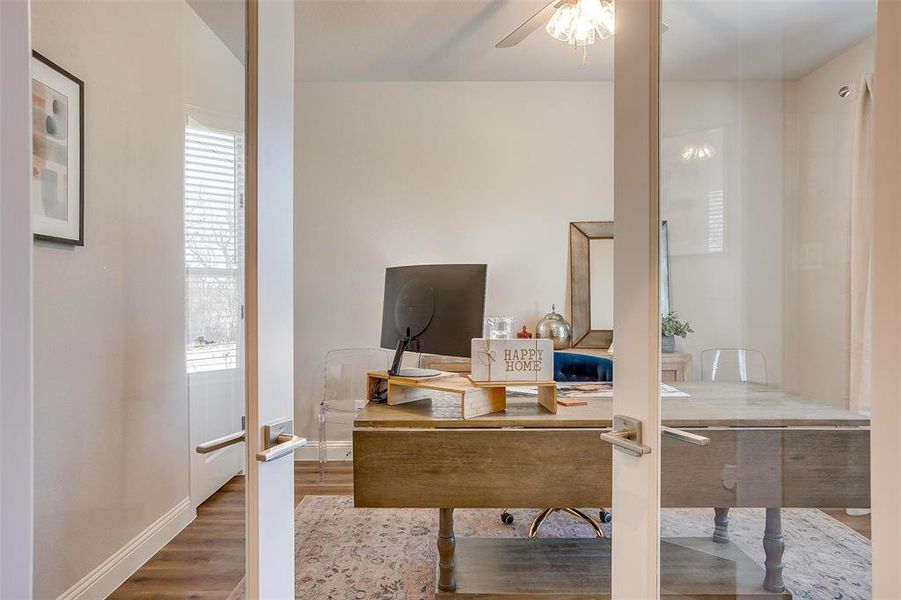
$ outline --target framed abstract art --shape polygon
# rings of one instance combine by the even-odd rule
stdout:
[[[31,193],[32,227],[35,239],[79,246],[84,246],[83,147],[84,85],[82,81],[38,53],[32,52],[32,141],[33,147]]]

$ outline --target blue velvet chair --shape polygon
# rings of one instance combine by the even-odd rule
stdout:
[[[554,382],[613,382],[613,361],[609,358],[586,354],[570,352],[554,352]],[[543,523],[550,514],[557,511],[562,511],[584,520],[590,524],[599,538],[603,536],[599,523],[583,512],[575,508],[569,507],[544,508],[533,520],[529,532],[529,537],[535,537]],[[599,516],[601,522],[608,524],[611,520],[611,514],[604,509],[600,509]],[[513,517],[505,508],[501,515],[502,522],[512,525]]]
[[[613,361],[609,358],[586,354],[567,352],[554,352],[554,381],[559,382],[613,382]]]

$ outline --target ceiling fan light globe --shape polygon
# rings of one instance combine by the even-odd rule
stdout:
[[[580,14],[580,18],[596,22],[605,11],[605,7],[601,0],[579,0],[577,4]]]
[[[615,11],[612,3],[604,4],[602,12],[598,16],[596,20],[596,26],[599,36],[602,40],[607,39],[613,36],[615,32]]]
[[[683,147],[680,152],[680,156],[683,161],[703,161],[711,158],[716,155],[716,148],[708,142],[704,142],[699,144],[689,144]]]
[[[572,43],[575,45],[582,46],[594,44],[596,36],[596,30],[592,23],[582,21],[578,21],[572,32]]]
[[[577,14],[577,10],[576,5],[570,4],[563,4],[554,14],[548,22],[546,26],[547,33],[552,37],[558,40],[566,42],[570,42],[571,34]]]
[[[698,159],[705,160],[711,158],[716,154],[716,149],[709,143],[705,142],[700,145],[698,149],[697,154]]]

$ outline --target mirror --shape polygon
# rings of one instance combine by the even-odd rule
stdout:
[[[613,330],[613,293],[614,243],[612,238],[589,239],[589,252],[590,326],[590,330]]]
[[[606,221],[570,222],[571,310],[574,348],[593,348],[608,349],[613,341],[613,279],[614,249],[613,222]]]
[[[670,312],[670,294],[669,287],[670,283],[669,270],[669,242],[668,223],[664,219],[661,224],[660,239],[660,265],[659,269],[660,275],[660,298],[659,303],[661,316],[667,316]]]

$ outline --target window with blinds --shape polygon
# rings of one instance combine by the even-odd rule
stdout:
[[[188,373],[238,368],[242,341],[243,281],[243,227],[244,153],[242,136],[236,132],[212,129],[189,119],[185,128],[184,169],[184,229],[186,272],[186,360]]]
[[[724,194],[723,190],[715,190],[708,192],[707,236],[707,251],[711,253],[724,252],[724,231],[725,227],[724,210]]]

